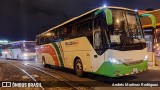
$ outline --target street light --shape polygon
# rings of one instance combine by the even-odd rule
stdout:
[[[106,8],[108,6],[104,5],[103,4],[103,8]]]

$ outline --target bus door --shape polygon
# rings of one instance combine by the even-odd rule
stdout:
[[[107,41],[106,27],[106,23],[105,19],[106,21],[104,14],[100,14],[94,19],[93,24],[93,28],[94,26],[93,31],[93,44],[95,52],[96,52],[93,57],[93,62],[94,62],[93,64],[94,70],[98,70],[98,67],[99,69],[102,65],[102,68],[106,68],[106,65],[103,65],[106,60],[105,59],[105,50],[106,52],[108,45],[107,47],[107,43],[108,39]]]
[[[100,27],[96,28],[95,28],[93,32],[93,44],[95,52],[93,55],[93,70],[97,70],[98,67],[99,69],[100,65],[102,65],[104,63],[105,59],[105,54],[103,52],[102,38],[102,36],[101,32]]]

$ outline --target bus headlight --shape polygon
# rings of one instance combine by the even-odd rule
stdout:
[[[8,54],[8,52],[7,52],[3,52],[1,53]]]
[[[144,58],[144,61],[148,60],[148,56],[147,54]]]
[[[123,62],[122,61],[115,58],[109,58],[109,61],[114,64],[123,64]]]
[[[29,56],[25,53],[22,55],[25,57]]]

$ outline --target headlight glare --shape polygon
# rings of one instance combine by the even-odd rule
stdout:
[[[115,58],[109,58],[109,61],[114,64],[122,64],[123,62],[122,61]]]
[[[28,56],[25,52],[23,55],[23,56],[27,57]]]
[[[144,61],[148,60],[148,56],[147,54],[144,58]]]

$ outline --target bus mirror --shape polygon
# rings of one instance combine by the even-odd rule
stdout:
[[[143,14],[139,15],[140,18],[145,17],[150,17],[151,19],[153,29],[154,28],[156,28],[156,19],[154,15],[150,14]]]
[[[106,16],[106,21],[107,25],[112,25],[113,23],[112,15],[112,11],[110,9],[106,8],[102,9],[101,9],[95,12],[95,15],[97,15],[102,12],[104,12]]]
[[[107,25],[112,25],[113,24],[112,15],[112,11],[109,9],[107,9],[104,11],[106,15],[106,19]]]
[[[105,10],[103,9],[99,9],[101,10],[97,10],[94,14],[97,15]]]

